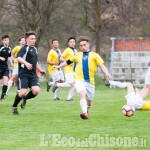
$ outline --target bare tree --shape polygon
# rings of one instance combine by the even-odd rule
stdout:
[[[36,46],[38,46],[41,39],[44,33],[52,29],[49,28],[51,21],[52,15],[58,7],[62,4],[64,0],[24,0],[12,0],[14,1],[9,0],[7,5],[6,7],[8,8],[9,12],[12,22],[13,26],[23,32],[25,32],[29,30],[32,30],[36,32],[37,41],[36,42]]]

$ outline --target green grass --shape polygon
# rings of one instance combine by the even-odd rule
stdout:
[[[12,115],[11,108],[16,93],[16,89],[14,88],[11,89],[7,98],[9,102],[0,102],[0,149],[5,150],[45,150],[49,149],[56,150],[54,149],[62,150],[79,149],[77,150],[90,149],[88,150],[95,149],[97,150],[102,149],[106,150],[109,149],[119,150],[126,149],[133,150],[140,149],[150,149],[150,111],[136,111],[132,117],[124,117],[121,111],[122,107],[126,102],[124,97],[126,93],[126,89],[110,89],[107,87],[101,86],[100,88],[96,88],[95,95],[92,108],[90,110],[90,116],[88,120],[82,120],[79,116],[81,110],[79,102],[79,98],[76,93],[74,97],[73,97],[75,101],[71,102],[67,102],[65,101],[68,94],[68,89],[61,89],[60,94],[61,101],[54,101],[53,99],[54,95],[51,91],[47,93],[42,84],[40,94],[35,98],[33,100],[29,100],[25,109],[23,111],[20,107],[20,103],[18,107],[20,115],[16,116]],[[64,147],[55,147],[51,145],[55,143],[50,136],[50,135],[54,136],[54,134],[58,134],[65,138],[62,139],[73,137],[76,140],[83,140],[87,138],[92,134],[96,134],[107,139],[114,138],[135,137],[139,138],[140,143],[141,142],[141,138],[146,139],[146,147],[142,147],[138,146],[134,147],[119,147],[120,145],[100,147],[95,146],[94,148],[90,147],[92,146],[84,147],[84,140],[81,145]],[[44,138],[44,144],[42,137]]]

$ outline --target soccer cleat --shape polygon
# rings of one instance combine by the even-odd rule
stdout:
[[[89,119],[89,117],[88,113],[81,113],[80,116],[82,119]]]
[[[0,102],[6,102],[8,100],[2,99],[0,99]]]
[[[19,115],[19,111],[18,113],[17,107],[13,107],[12,105],[12,113],[15,115]]]
[[[22,98],[21,107],[23,110],[25,107],[26,103],[26,99]]]
[[[53,92],[54,93],[58,87],[57,86],[57,82],[55,82],[52,90]]]
[[[48,82],[47,83],[47,92],[49,92],[51,86],[50,86]]]
[[[65,100],[67,101],[75,101],[71,98],[69,99]]]
[[[58,97],[53,100],[60,100],[60,98]]]

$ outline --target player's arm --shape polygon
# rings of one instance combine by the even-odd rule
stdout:
[[[5,58],[0,56],[0,60],[3,61],[5,61]]]
[[[45,71],[39,66],[38,62],[37,62],[36,66],[36,70],[37,68],[41,74],[46,77],[47,75]]]
[[[71,64],[72,63],[74,63],[70,60],[68,60],[64,62],[58,66],[54,66],[53,65],[52,70],[56,70],[56,69],[64,67]]]
[[[60,59],[60,61],[65,62],[66,61],[64,56],[61,56]]]
[[[47,60],[47,64],[54,65],[58,65],[59,64],[59,60],[58,62],[54,62],[50,61]]]
[[[101,64],[100,66],[103,71],[108,79],[109,81],[111,79],[111,75],[109,74],[107,68],[103,65],[105,64]]]
[[[20,63],[24,64],[27,68],[28,70],[32,70],[32,64],[31,64],[26,61],[21,57],[17,57],[17,61]]]

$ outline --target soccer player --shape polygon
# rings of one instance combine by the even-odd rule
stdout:
[[[65,76],[66,81],[63,83],[56,83],[55,88],[62,87],[68,87],[70,88],[68,96],[66,101],[73,101],[72,97],[75,91],[74,80],[74,73],[76,65],[76,62],[71,64],[67,66],[66,66],[64,70]],[[77,50],[73,48],[75,47],[75,39],[75,38],[76,37],[72,36],[68,38],[68,48],[65,49],[60,58],[61,61],[63,62],[71,58],[77,54]],[[49,87],[51,86],[50,84]],[[54,88],[53,90],[55,90]]]
[[[8,35],[4,35],[3,37],[2,35],[2,41],[3,45],[0,45],[0,79],[3,79],[3,85],[1,97],[0,101],[5,101],[4,98],[5,95],[7,90],[8,84],[9,71],[7,61],[9,56],[10,58],[11,56],[11,47],[9,47],[9,37]],[[11,59],[9,59],[10,63],[10,67],[11,66],[13,65]]]
[[[18,72],[18,66],[17,55],[19,51],[21,48],[22,47],[25,45],[25,38],[24,37],[20,37],[19,40],[18,39],[20,45],[15,47],[12,51],[11,56],[12,60],[13,58],[14,63],[14,67],[11,79],[8,81],[8,86],[7,90],[6,95],[8,95],[8,92],[11,87],[13,83],[13,82],[17,80]],[[15,56],[16,57],[13,56],[14,54]]]
[[[54,70],[52,70],[53,65],[54,66],[58,66],[60,63],[61,52],[58,47],[59,47],[59,43],[57,39],[53,39],[52,42],[52,46],[53,48],[49,51],[47,59],[48,69],[49,74],[51,77],[53,81],[54,82],[47,83],[47,91],[49,91],[50,86],[55,84],[56,82],[61,83],[65,82],[64,81],[64,77],[63,73],[60,69]],[[53,92],[55,92],[55,96],[54,99],[56,100],[60,100],[59,95],[59,88],[58,88]]]
[[[80,103],[82,111],[81,115],[79,116],[83,119],[87,119],[89,118],[89,114],[88,107],[89,109],[92,105],[95,89],[94,75],[96,70],[96,65],[100,66],[107,77],[110,80],[111,77],[107,70],[108,69],[104,66],[104,62],[102,59],[98,54],[91,51],[90,49],[90,45],[88,37],[82,36],[80,37],[79,37],[78,41],[80,45],[80,48],[82,52],[78,52],[77,55],[74,56],[70,59],[65,62],[64,62],[58,66],[53,66],[53,70],[55,70],[65,66],[69,65],[74,62],[77,62],[77,65],[75,71],[75,87],[80,97]]]
[[[14,115],[18,115],[19,114],[17,108],[17,106],[21,100],[22,98],[23,100],[21,104],[21,108],[24,108],[26,103],[26,100],[29,99],[33,98],[39,94],[40,90],[40,86],[36,72],[36,69],[38,69],[42,75],[46,76],[46,72],[40,68],[39,64],[38,63],[38,55],[37,50],[34,46],[36,41],[36,37],[35,32],[32,31],[26,32],[26,39],[27,45],[21,48],[17,55],[17,60],[19,63],[18,83],[18,84],[20,91],[16,96],[14,102],[12,106],[12,112]],[[31,89],[27,95],[26,95],[28,86]]]

